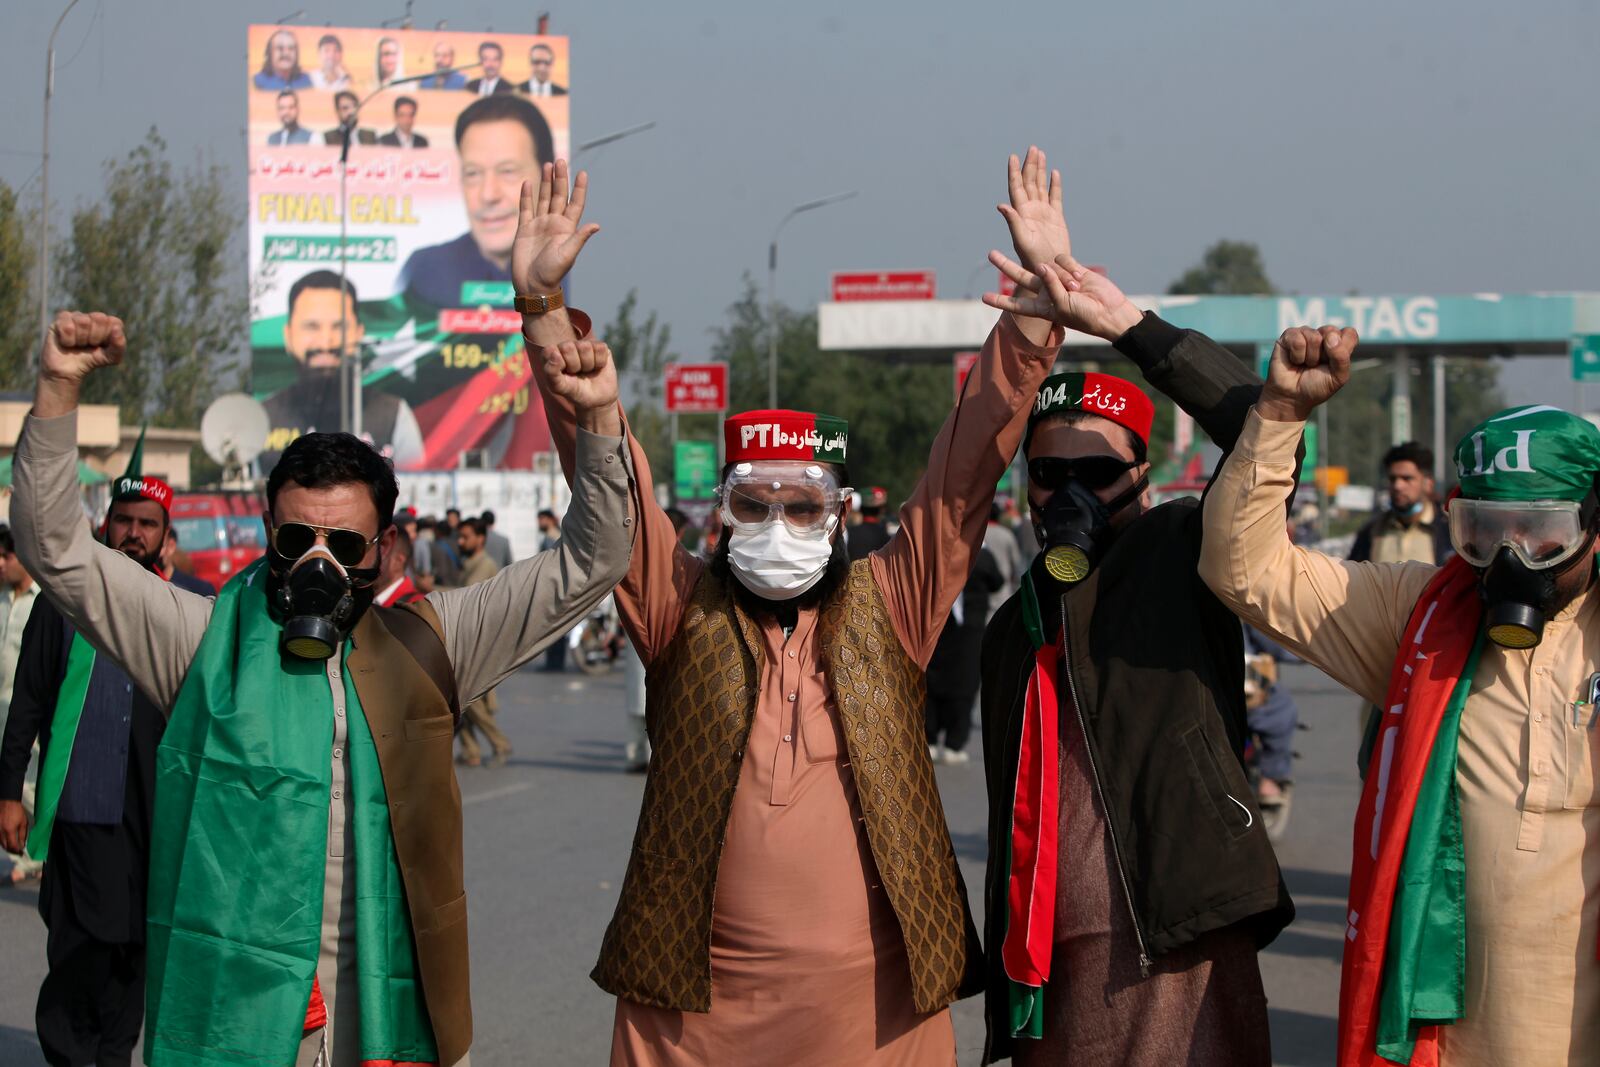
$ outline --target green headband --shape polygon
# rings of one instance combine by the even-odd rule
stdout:
[[[1504,410],[1481,423],[1464,437],[1454,453],[1462,494],[1473,499],[1512,501],[1552,500],[1581,501],[1595,488],[1596,477],[1600,472],[1600,431],[1587,420],[1551,406],[1535,405]]]

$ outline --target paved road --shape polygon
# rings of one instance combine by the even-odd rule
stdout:
[[[613,1002],[586,978],[617,897],[637,812],[643,779],[620,772],[623,731],[621,673],[595,680],[528,671],[516,675],[502,689],[502,723],[518,749],[507,768],[463,773],[476,1031],[475,1066],[605,1063]],[[1351,820],[1357,797],[1351,754],[1356,743],[1355,699],[1306,667],[1290,667],[1285,678],[1300,696],[1308,732],[1302,732],[1293,825],[1280,853],[1300,916],[1263,957],[1277,1062],[1291,1067],[1332,1064],[1337,977]],[[32,1011],[43,966],[44,933],[31,891],[0,892],[0,1065],[41,1063],[32,1032]],[[986,820],[981,765],[960,768],[940,768],[939,780],[968,886],[982,885]],[[981,1009],[975,999],[957,1006],[956,1023],[961,1067],[977,1067],[983,1040]]]

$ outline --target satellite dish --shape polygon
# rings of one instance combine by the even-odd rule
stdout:
[[[262,404],[244,393],[230,393],[217,398],[206,410],[201,423],[202,446],[207,454],[230,474],[244,469],[260,454],[266,442],[270,428],[270,419]]]

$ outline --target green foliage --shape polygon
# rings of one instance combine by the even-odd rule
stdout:
[[[23,207],[16,191],[0,181],[0,390],[30,390],[34,380],[34,362],[41,339],[38,334],[36,225],[38,214]]]
[[[818,350],[816,314],[781,307],[777,308],[778,354],[778,399],[780,406],[841,416],[850,424],[849,472],[855,486],[881,485],[888,490],[892,508],[908,496],[926,467],[929,448],[953,404],[954,374],[949,364],[903,364],[841,352],[825,352]],[[746,276],[743,295],[729,308],[728,322],[717,331],[712,357],[730,363],[730,402],[733,412],[768,406],[768,343],[770,318],[752,280]]]
[[[61,260],[57,292],[59,305],[101,311],[123,318],[130,349],[121,368],[92,375],[84,389],[85,402],[119,404],[123,423],[134,424],[146,418],[158,426],[196,426],[212,397],[236,385],[248,336],[247,304],[241,279],[234,273],[241,256],[237,244],[239,206],[225,170],[214,163],[176,171],[167,158],[165,143],[153,128],[130,154],[106,163],[105,190],[101,199],[73,212],[67,243]]]
[[[1381,457],[1390,446],[1393,380],[1387,355],[1381,367],[1363,366],[1328,405],[1328,465],[1348,467],[1351,483],[1383,487]],[[1506,406],[1498,385],[1498,367],[1487,360],[1451,359],[1446,366],[1446,422],[1444,440],[1447,454],[1470,428]],[[1432,375],[1427,359],[1416,359],[1410,383],[1413,438],[1430,447],[1433,443]],[[1455,479],[1447,456],[1446,469],[1449,483]],[[1442,497],[1449,486],[1440,484],[1436,489]]]
[[[1206,250],[1200,263],[1183,274],[1167,289],[1170,295],[1270,295],[1277,291],[1267,276],[1259,248],[1254,243],[1224,240],[1216,242]]]
[[[660,323],[654,310],[638,322],[638,290],[630,290],[622,300],[612,321],[603,328],[601,336],[610,348],[620,376],[625,383],[624,392],[630,428],[645,450],[657,484],[670,484],[673,466],[669,418],[663,410],[663,376],[665,364],[680,359],[670,348],[670,326]],[[686,437],[691,436],[685,426],[680,428]]]

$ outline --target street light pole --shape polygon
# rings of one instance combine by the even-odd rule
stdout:
[[[654,120],[630,127],[599,137],[576,146],[572,153],[574,162],[578,156],[587,151],[608,145],[624,139],[630,136],[650,130],[656,126],[657,122]]]
[[[346,339],[350,332],[349,312],[353,303],[348,294],[347,268],[348,196],[347,191],[348,159],[352,142],[358,130],[361,108],[375,96],[399,85],[476,68],[479,62],[397,79],[375,89],[359,101],[348,122],[341,123],[341,150],[339,160],[340,231],[339,238],[339,283],[341,296],[340,335],[340,429],[359,437],[363,430],[362,371],[359,351],[351,361],[345,358]]]
[[[41,170],[40,253],[39,291],[40,307],[40,336],[44,336],[49,327],[49,211],[50,205],[49,186],[50,105],[52,100],[55,56],[54,42],[57,34],[68,13],[80,0],[70,0],[53,27],[47,43],[47,64],[43,111],[43,137]]]
[[[802,203],[792,208],[780,221],[773,233],[769,248],[767,299],[768,305],[768,406],[772,409],[777,409],[777,336],[778,330],[776,292],[776,279],[778,238],[785,225],[799,214],[852,198],[859,193],[855,189]]]

